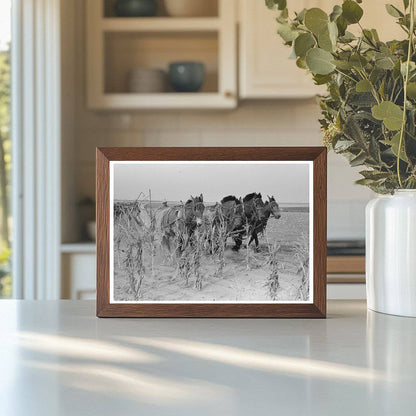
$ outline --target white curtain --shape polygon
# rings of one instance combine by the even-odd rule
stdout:
[[[14,298],[33,299],[58,299],[60,294],[60,110],[60,0],[13,0],[12,11],[12,145],[13,171],[12,175],[13,249],[12,265],[13,292]]]

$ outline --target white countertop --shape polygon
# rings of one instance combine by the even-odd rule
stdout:
[[[86,301],[31,302],[27,301],[0,301],[0,412],[1,416],[133,415],[198,415],[256,415],[328,415],[369,416],[416,415],[416,319],[397,317],[368,312],[363,301],[330,301],[328,320],[203,319],[95,319],[95,303]]]

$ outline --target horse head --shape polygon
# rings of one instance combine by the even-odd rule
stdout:
[[[197,226],[202,225],[203,221],[203,215],[205,207],[203,201],[203,196],[201,192],[200,196],[192,197],[186,202],[185,207],[185,211],[186,221],[193,222],[195,221]]]
[[[277,219],[281,218],[281,211],[279,205],[276,201],[274,197],[275,196],[268,196],[268,201],[266,202],[272,215]]]
[[[265,205],[262,199],[261,193],[252,193],[247,195],[243,198],[244,210],[247,216],[250,218],[258,220],[263,218]]]

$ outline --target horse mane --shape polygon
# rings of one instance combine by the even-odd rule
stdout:
[[[239,199],[237,199],[234,195],[230,195],[225,197],[221,200],[221,203],[231,202],[232,201],[237,203],[235,204],[239,204],[241,203]]]
[[[261,193],[257,193],[256,192],[248,194],[243,198],[243,202],[247,202],[250,201],[255,198],[262,198]]]

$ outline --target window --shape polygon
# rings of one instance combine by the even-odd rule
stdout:
[[[10,61],[11,25],[11,0],[0,0],[0,298],[6,298],[11,296],[12,292],[11,269],[10,258],[11,260],[11,248],[10,229],[11,225],[10,208],[10,186],[11,164],[10,112]]]

